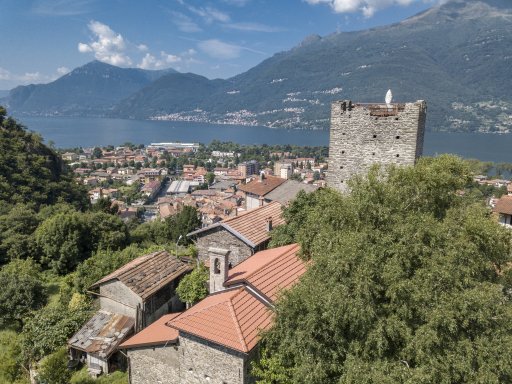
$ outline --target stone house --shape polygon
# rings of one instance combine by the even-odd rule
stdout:
[[[251,209],[261,207],[264,203],[266,195],[285,182],[286,180],[279,177],[268,176],[260,175],[259,177],[244,185],[239,185],[239,190],[243,192],[246,203],[246,209]]]
[[[269,204],[249,211],[242,215],[226,219],[209,226],[190,233],[187,236],[195,238],[198,251],[198,258],[203,262],[207,263],[209,259],[208,252],[209,248],[215,248],[224,249],[230,253],[229,262],[231,266],[235,266],[248,258],[258,251],[266,249],[268,243],[270,239],[269,233],[272,228],[285,223],[282,217],[282,205],[276,201]]]
[[[512,195],[504,195],[497,201],[493,211],[498,215],[498,222],[504,226],[512,229]]]
[[[211,295],[184,312],[166,322],[155,323],[123,344],[130,361],[130,383],[135,384],[188,384],[211,383],[242,384],[254,383],[254,379],[250,374],[251,363],[257,355],[260,332],[269,329],[272,325],[272,308],[279,292],[283,289],[287,289],[295,284],[306,270],[306,265],[298,256],[299,246],[295,244],[259,252],[229,271],[229,253],[215,248],[210,249],[210,284]]]
[[[191,266],[165,251],[161,251],[139,257],[120,268],[92,285],[90,289],[92,294],[96,295],[99,299],[99,311],[74,335],[67,341],[72,360],[86,361],[89,371],[93,375],[111,372],[116,369],[123,368],[124,360],[123,356],[117,353],[119,344],[132,334],[146,327],[166,313],[183,311],[184,305],[174,292],[183,275],[192,270]]]
[[[313,192],[319,188],[313,185],[308,184],[299,182],[295,180],[286,180],[286,181],[264,196],[265,204],[267,204],[273,201],[277,201],[283,205],[286,205],[295,199],[295,198],[300,191],[305,191],[303,192],[309,193]]]

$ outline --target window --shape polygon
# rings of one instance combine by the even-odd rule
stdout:
[[[220,274],[220,260],[217,258],[215,258],[214,263],[214,274]]]

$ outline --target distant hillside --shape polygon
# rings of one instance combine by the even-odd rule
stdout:
[[[95,62],[80,68],[50,84],[15,88],[7,100],[12,112],[32,114],[103,115],[128,118],[144,118],[243,124],[256,124],[282,128],[328,128],[330,104],[333,100],[342,99],[364,102],[383,102],[386,91],[391,88],[396,102],[427,100],[429,108],[427,126],[429,130],[512,132],[512,0],[450,0],[399,23],[363,31],[336,33],[325,37],[311,36],[291,50],[277,54],[246,72],[226,80],[211,80],[192,74],[151,72],[134,69],[122,69]]]
[[[13,119],[7,117],[5,109],[0,106],[0,213],[4,213],[9,206],[21,203],[30,204],[37,209],[41,205],[50,205],[59,202],[67,202],[82,208],[89,204],[84,188],[76,184],[73,177],[58,154],[52,149],[43,144],[41,137],[28,131]]]
[[[395,101],[413,101],[424,98],[429,104],[428,127],[433,130],[487,131],[506,130],[512,128],[512,24],[512,2],[505,0],[470,1],[453,0],[397,24],[363,31],[333,34],[327,37],[313,36],[289,51],[277,54],[248,71],[224,82],[204,83],[203,90],[195,88],[201,100],[191,104],[191,98],[182,104],[176,97],[176,89],[163,85],[167,80],[162,78],[129,99],[130,113],[123,107],[117,111],[122,116],[136,115],[142,117],[170,114],[169,119],[194,119],[206,121],[259,123],[269,126],[303,128],[328,126],[330,102],[336,99],[350,98],[355,101],[370,102],[382,102],[388,87],[393,90]],[[151,92],[158,88],[158,103]],[[215,86],[217,91],[210,95]]]
[[[15,114],[46,115],[103,115],[121,100],[129,96],[163,75],[175,70],[151,71],[129,68],[119,68],[96,60],[74,70],[49,84],[21,86],[10,91],[7,105],[10,111]]]

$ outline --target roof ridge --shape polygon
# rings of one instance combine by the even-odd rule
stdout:
[[[294,243],[281,247],[291,247],[279,255],[277,255],[268,262],[260,266],[254,270],[249,274],[238,282],[245,281],[246,283],[250,283],[248,279],[265,268],[270,264],[278,259],[287,255],[295,248],[300,247],[298,243]],[[276,249],[278,248],[271,248],[268,250]],[[237,282],[236,278],[234,281]]]
[[[242,215],[238,216],[233,216],[235,217],[228,218],[220,222],[221,223],[227,223],[235,220],[245,216],[254,212],[258,210],[262,210],[269,207],[277,204],[281,205],[280,203],[276,201],[273,201],[269,203],[268,204],[257,207],[247,211]]]
[[[248,352],[248,347],[245,339],[241,330],[239,320],[233,305],[233,299],[237,296],[246,291],[245,287],[242,287],[240,291],[229,299],[228,307],[234,320],[235,328],[237,332],[237,334],[240,340],[242,348],[244,352]]]
[[[229,297],[225,301],[213,303],[199,310],[191,314],[187,315],[186,314],[189,310],[194,308],[194,306],[193,306],[189,308],[174,319],[169,322],[171,322],[175,320],[178,320],[182,318],[186,318],[193,315],[204,312],[206,310],[219,305],[219,304],[223,304],[227,301],[231,301],[231,297]],[[214,293],[207,296],[207,298],[210,297],[226,293],[232,290],[234,294],[232,295],[235,296],[239,293],[235,293],[236,290],[243,290],[243,286],[240,285],[238,286],[231,287],[221,291],[215,292]],[[201,301],[196,304],[196,305],[200,303],[201,303]],[[167,322],[166,324],[168,326],[169,326]]]

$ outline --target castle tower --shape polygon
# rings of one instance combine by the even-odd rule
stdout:
[[[331,110],[331,121],[329,151],[329,166],[326,179],[328,186],[339,190],[343,192],[347,190],[347,182],[354,174],[365,174],[373,164],[377,163],[385,165],[391,164],[406,165],[413,165],[418,158],[422,155],[427,107],[425,101],[402,104],[353,104],[350,100],[333,102]]]

